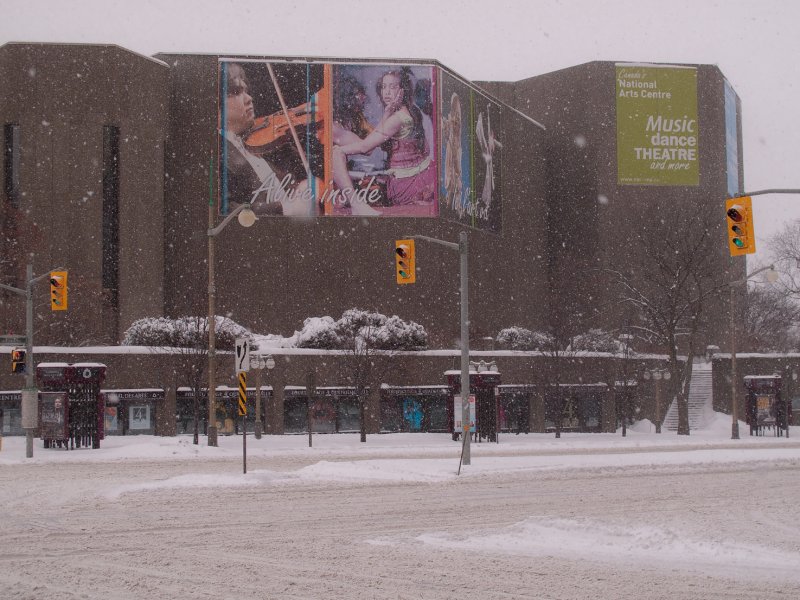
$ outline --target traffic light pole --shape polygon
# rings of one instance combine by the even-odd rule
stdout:
[[[26,432],[26,458],[33,458],[33,439],[35,430],[38,424],[38,391],[35,384],[35,379],[33,353],[33,284],[49,276],[49,272],[34,278],[32,263],[28,263],[26,271],[26,286],[24,290],[0,283],[0,288],[25,296],[26,302],[26,345],[25,368],[25,386],[22,392],[22,425]],[[63,268],[49,270],[63,270]]]
[[[800,189],[767,189],[751,192],[742,193],[734,196],[730,196],[730,198],[738,198],[750,196],[772,194],[800,194]]]
[[[463,438],[462,465],[471,465],[470,442],[470,393],[469,358],[469,320],[468,297],[468,239],[466,231],[462,231],[459,236],[459,243],[455,243],[420,235],[413,235],[405,236],[409,239],[420,239],[441,245],[460,252],[460,301],[461,361],[460,390],[462,413],[462,432]]]
[[[734,286],[747,283],[751,278],[760,273],[768,270],[774,274],[774,265],[768,265],[750,274],[746,277],[729,283],[730,301],[729,309],[731,316],[731,321],[730,325],[731,333],[731,414],[732,421],[731,438],[735,440],[740,439],[738,412],[738,406],[737,391],[738,387],[736,357],[736,332],[735,303]]]

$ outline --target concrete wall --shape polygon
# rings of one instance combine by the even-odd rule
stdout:
[[[687,230],[689,240],[702,234],[704,227],[691,230],[703,218],[710,227],[708,287],[720,286],[745,275],[745,259],[729,257],[723,205],[727,195],[725,141],[724,78],[717,66],[697,65],[700,178],[699,186],[651,186],[617,184],[615,69],[614,62],[593,62],[511,83],[484,84],[509,103],[546,126],[547,193],[549,244],[549,277],[554,299],[550,319],[554,323],[584,320],[612,331],[630,320],[630,308],[619,303],[605,268],[631,272],[634,282],[646,289],[648,275],[657,272],[658,262],[640,250],[642,237],[656,241],[670,237],[666,232]],[[729,339],[727,288],[707,300],[704,340],[699,347],[712,343],[725,348]],[[740,149],[740,182],[743,170]]]
[[[163,309],[164,240],[163,235],[163,177],[165,128],[167,121],[167,67],[158,61],[112,46],[41,44],[6,44],[0,48],[0,122],[20,125],[20,195],[17,207],[3,194],[0,210],[3,224],[3,260],[0,264],[2,283],[24,288],[25,266],[32,253],[35,276],[59,266],[69,270],[69,311],[50,313],[47,281],[35,286],[36,342],[55,345],[75,345],[117,341],[130,323],[141,316],[160,315]],[[119,302],[115,308],[103,286],[103,128],[106,124],[120,128],[119,184]],[[24,298],[0,291],[0,331],[24,332]]]

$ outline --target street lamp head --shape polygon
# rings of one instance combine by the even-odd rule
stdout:
[[[770,283],[774,283],[779,279],[779,275],[772,265],[766,272],[765,276],[766,280]]]
[[[266,368],[270,370],[274,368],[276,363],[275,362],[275,361],[271,355],[269,355],[266,360]]]
[[[254,224],[257,219],[256,215],[248,205],[238,215],[238,220],[241,226],[246,227],[250,227]]]

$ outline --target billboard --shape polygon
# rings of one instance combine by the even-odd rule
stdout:
[[[501,188],[502,142],[494,135],[501,118],[501,105],[460,80],[443,71],[440,75],[441,102],[440,137],[440,181],[439,198],[440,214],[443,218],[476,228],[499,233],[502,225]]]
[[[737,111],[738,99],[736,93],[728,81],[724,79],[725,134],[727,189],[729,197],[737,196],[741,191],[739,183],[739,143],[738,110]]]
[[[650,185],[699,186],[699,139],[697,111],[697,73],[694,67],[669,66],[646,64],[620,64],[616,65],[617,153],[618,171],[618,184],[623,185]]]
[[[399,216],[438,217],[437,104],[437,69],[427,65],[349,64],[286,62],[246,59],[219,59],[219,204],[222,215],[243,203],[250,203],[257,215],[324,216]]]

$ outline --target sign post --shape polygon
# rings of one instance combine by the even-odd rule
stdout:
[[[247,412],[246,385],[247,373],[250,369],[250,352],[248,340],[244,338],[237,338],[235,342],[235,368],[238,380],[238,410],[239,414],[242,418],[243,461],[243,472],[245,475],[247,471],[246,448],[246,418]]]

